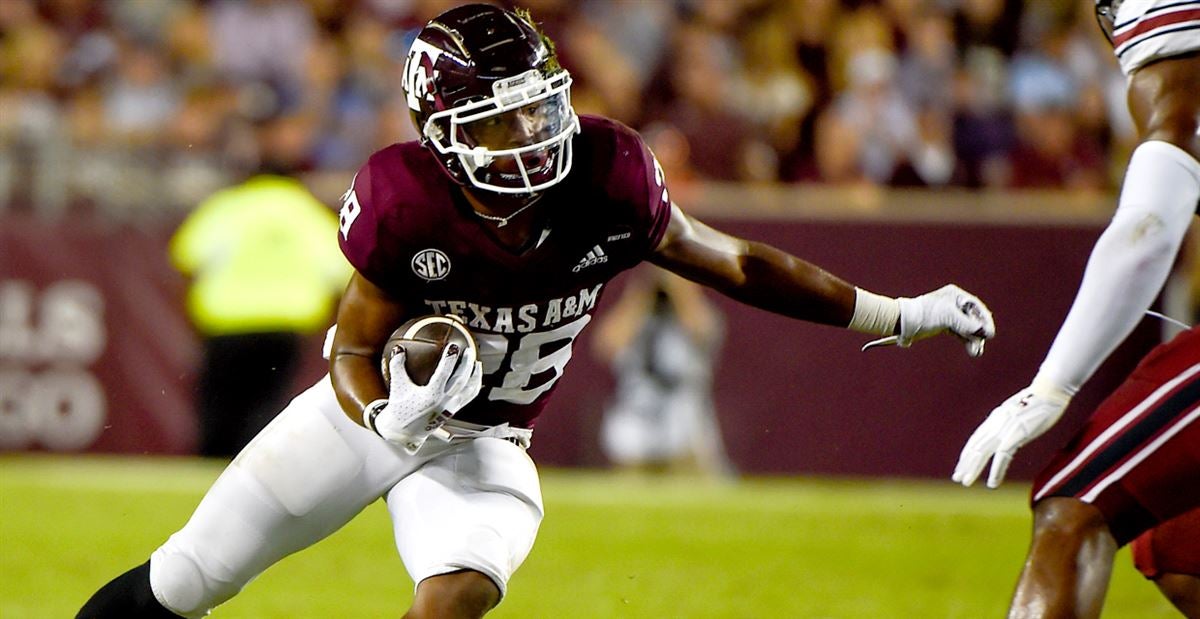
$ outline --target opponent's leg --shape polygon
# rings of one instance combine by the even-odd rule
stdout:
[[[416,472],[399,482],[388,494],[387,501],[393,520],[398,551],[418,588],[408,618],[443,617],[478,618],[501,601],[509,578],[530,552],[543,514],[539,483],[535,467],[521,447],[499,438],[479,438],[451,444]]]
[[[1183,574],[1172,574],[1168,573],[1160,576],[1155,582],[1158,587],[1171,603],[1189,619],[1200,619],[1200,578]]]
[[[1135,567],[1147,578],[1153,581],[1172,604],[1191,619],[1200,619],[1200,507],[1169,520],[1142,534],[1131,543],[1131,553]]]
[[[1034,619],[1099,617],[1107,587],[1117,544],[1098,508],[1073,498],[1053,497],[1039,502],[1034,510],[1035,519],[1033,540],[1010,608],[1009,619]]]
[[[1194,455],[1200,441],[1200,328],[1193,328],[1150,352],[1121,386],[1106,399],[1036,479],[1033,487],[1034,539],[1013,600],[1010,617],[1098,617],[1116,549],[1151,528],[1195,507],[1198,496],[1180,489],[1198,487],[1200,472]]]

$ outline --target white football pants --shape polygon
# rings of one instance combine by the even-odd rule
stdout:
[[[473,569],[490,577],[504,594],[508,580],[530,552],[544,512],[536,468],[523,448],[490,432],[492,436],[429,441],[413,456],[349,420],[338,405],[328,376],[301,394],[245,448],[213,484],[186,525],[151,555],[150,585],[160,603],[184,617],[201,617],[239,592],[252,579],[285,556],[312,545],[343,526],[368,505],[381,497],[386,499],[400,556],[414,582],[460,569]]]

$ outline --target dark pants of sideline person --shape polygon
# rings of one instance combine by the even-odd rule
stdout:
[[[198,384],[197,403],[201,433],[199,453],[204,456],[230,458],[243,448],[286,404],[297,369],[302,336],[295,333],[255,333],[210,337],[205,342],[205,358]]]

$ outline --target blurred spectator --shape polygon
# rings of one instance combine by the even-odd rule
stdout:
[[[104,93],[105,120],[110,131],[109,139],[136,144],[146,144],[160,134],[177,113],[180,99],[175,82],[171,80],[167,69],[165,56],[158,47],[135,41],[126,41],[120,46],[115,77],[109,81]]]
[[[1017,49],[1018,33],[1025,2],[1021,0],[960,0],[955,15],[956,41],[960,56],[967,56],[974,50],[980,48],[995,49],[1001,56],[1010,57]]]
[[[149,2],[145,0],[106,0],[109,19],[114,30],[121,33],[126,37],[142,41],[161,43],[170,25],[184,12],[188,10],[190,4],[184,0],[155,0]]]
[[[835,0],[787,0],[782,3],[780,16],[794,27],[796,36],[795,53],[800,65],[812,79],[820,102],[827,98],[832,89],[829,63],[830,41],[839,12],[839,3]]]
[[[61,113],[55,95],[55,77],[58,73],[65,46],[64,37],[49,23],[40,18],[32,0],[14,0],[0,3],[0,85],[0,144],[5,154],[0,155],[0,189],[40,203],[45,209],[58,212],[67,206],[63,180],[66,173],[66,142],[57,118]],[[0,196],[0,202],[7,201],[8,196]],[[23,178],[26,182],[18,187]]]
[[[673,125],[687,141],[691,167],[705,178],[725,181],[742,180],[747,176],[748,151],[754,136],[746,122],[733,112],[731,92],[733,87],[731,80],[734,70],[733,43],[729,38],[705,24],[693,21],[682,25],[661,68],[661,77],[652,81],[656,87],[650,101],[649,119]],[[758,171],[769,175],[774,171]]]
[[[830,43],[839,11],[839,3],[833,0],[785,0],[780,3],[780,18],[793,27],[794,55],[809,81],[812,95],[811,109],[801,121],[795,147],[791,152],[781,153],[780,181],[807,181],[820,180],[821,176],[816,166],[815,143],[816,126],[821,111],[827,107],[833,96],[831,73]]]
[[[230,182],[232,172],[225,164],[222,147],[224,109],[228,104],[225,93],[219,88],[198,89],[189,93],[181,102],[179,110],[167,130],[169,153],[164,161],[163,182],[177,208],[197,204],[204,198]]]
[[[1104,182],[1103,158],[1098,146],[1080,134],[1073,120],[1071,109],[1059,104],[1021,109],[1017,118],[1019,142],[1012,155],[1012,173],[1010,185],[1016,188],[1049,188],[1100,189]]]
[[[1078,79],[1070,71],[1066,61],[1070,31],[1060,25],[1029,21],[1024,37],[1033,43],[1015,56],[1010,72],[1010,89],[1017,114],[1018,144],[1012,158],[1013,168],[1010,185],[1021,188],[1037,187],[1041,188],[1066,187],[1077,189],[1101,189],[1105,183],[1102,147],[1081,130],[1076,113],[1082,89]]]
[[[814,131],[815,160],[817,179],[826,183],[840,185],[857,184],[869,182],[859,164],[859,153],[861,145],[861,137],[853,126],[831,110],[825,110],[818,119]]]
[[[721,318],[716,308],[706,300],[700,287],[665,271],[652,267],[634,272],[617,303],[598,326],[597,353],[610,364],[616,378],[616,391],[603,416],[601,442],[610,461],[622,468],[653,471],[693,471],[715,476],[728,476],[733,470],[725,454],[712,393],[713,367],[723,335]]]
[[[986,187],[1033,186],[1113,188],[1133,140],[1122,78],[1093,24],[1092,5],[1085,0],[854,0],[688,0],[653,2],[634,0],[501,0],[528,8],[550,35],[566,42],[561,60],[577,80],[573,95],[578,110],[605,113],[638,128],[665,127],[697,180],[865,182],[875,184]],[[0,206],[19,202],[53,214],[88,205],[121,217],[171,216],[255,158],[249,125],[274,114],[300,112],[313,122],[312,170],[345,175],[387,142],[414,138],[398,81],[400,69],[416,27],[455,0],[0,0]],[[1050,133],[1070,140],[1067,146],[1044,139]]]
[[[699,174],[691,167],[689,146],[686,138],[675,126],[665,123],[657,123],[646,126],[642,131],[644,141],[654,154],[661,167],[673,194],[672,200],[680,204],[690,204],[689,196],[694,189]]]
[[[940,185],[948,181],[954,169],[953,151],[948,141],[948,133],[935,125],[936,119],[928,122],[930,126],[923,126],[921,120],[897,87],[895,81],[897,62],[892,53],[879,49],[868,49],[854,54],[849,61],[849,88],[834,102],[831,121],[857,137],[854,161],[864,178],[875,184]]]
[[[1007,67],[999,51],[993,48],[977,48],[970,52],[955,79],[953,93],[955,104],[953,123],[953,138],[955,154],[959,164],[959,182],[965,186],[996,188],[1009,185],[1011,177],[1011,155],[1016,143],[1016,129],[1012,114],[1007,104]]]
[[[39,9],[55,26],[56,31],[68,41],[75,41],[88,34],[106,27],[106,11],[112,8],[94,0],[40,0],[37,4]]]
[[[904,33],[907,45],[900,58],[897,76],[897,84],[904,97],[918,109],[935,109],[947,113],[953,106],[953,81],[956,68],[953,37],[953,23],[946,15],[939,13],[929,13],[915,16],[909,22],[908,28]]]
[[[187,3],[183,3],[178,10],[172,12],[167,20],[163,25],[162,40],[167,50],[169,59],[179,80],[186,86],[218,81],[218,72],[215,65],[215,53],[207,15],[202,5]]]
[[[627,123],[635,123],[638,112],[638,94],[640,86],[633,60],[625,55],[604,33],[598,24],[583,19],[569,27],[565,40],[574,51],[573,62],[569,69],[573,71],[573,95],[578,94],[576,106],[580,113],[600,114]]]
[[[197,390],[198,417],[201,425],[200,455],[232,458],[285,404],[298,363],[302,337],[327,328],[335,302],[348,280],[351,269],[337,247],[337,219],[333,211],[314,198],[300,182],[287,176],[303,165],[306,118],[284,117],[268,122],[262,130],[261,170],[248,180],[213,194],[188,216],[170,242],[172,264],[191,278],[187,306],[190,318],[204,340],[204,358]]]
[[[597,112],[631,124],[639,123],[642,110],[637,99],[665,55],[676,18],[672,4],[663,2],[631,2],[627,0],[590,0],[583,3],[579,16],[568,30],[563,47],[571,49],[571,57],[566,61],[578,86],[576,93],[582,88],[584,102],[591,100],[599,104],[591,107],[585,105],[580,112]]]
[[[777,11],[766,11],[744,28],[740,42],[742,54],[740,66],[732,85],[732,107],[750,125],[751,129],[778,153],[790,153],[798,148],[803,122],[813,108],[815,97],[811,79],[804,71],[795,53],[795,38],[783,16]]]
[[[217,70],[237,80],[263,82],[271,85],[284,100],[279,107],[287,107],[301,97],[301,87],[304,64],[315,35],[315,22],[306,4],[289,0],[220,0],[212,6],[210,16],[210,30]]]

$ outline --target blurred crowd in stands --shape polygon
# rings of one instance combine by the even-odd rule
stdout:
[[[576,81],[572,94],[577,111],[611,116],[643,131],[676,186],[697,180],[944,187],[1113,189],[1134,136],[1123,99],[1124,81],[1092,16],[1093,0],[523,0],[553,40]],[[0,204],[33,204],[52,211],[83,205],[118,213],[179,213],[253,169],[308,174],[352,172],[375,148],[416,137],[398,84],[409,44],[423,23],[454,3],[443,0],[0,0]]]

